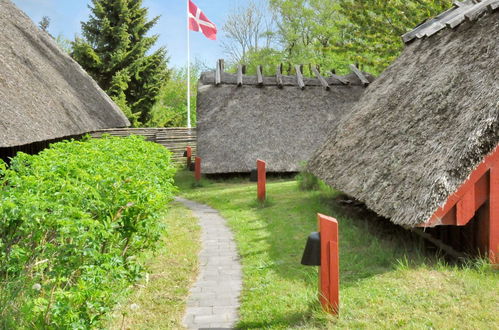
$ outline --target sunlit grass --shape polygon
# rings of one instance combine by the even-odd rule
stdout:
[[[177,203],[173,203],[164,221],[167,227],[166,232],[162,239],[162,246],[156,253],[152,253],[144,257],[149,272],[148,276],[133,289],[132,294],[117,307],[109,324],[110,329],[181,329],[182,318],[184,314],[188,292],[198,272],[198,264],[197,257],[200,247],[200,230],[197,220],[189,210]]]
[[[256,202],[256,185],[243,179],[215,182],[204,180],[201,188],[192,188],[192,173],[180,172],[177,178],[185,197],[207,204],[219,210],[234,231],[243,266],[244,286],[239,327],[244,328],[369,328],[433,328],[486,329],[499,328],[499,273],[484,262],[472,262],[468,265],[451,266],[434,256],[426,254],[421,248],[419,242],[402,233],[378,230],[379,224],[369,219],[362,219],[345,211],[343,207],[333,201],[339,193],[332,191],[300,191],[293,180],[270,181],[267,190],[271,204],[260,208]],[[316,230],[316,212],[328,214],[337,217],[340,227],[341,309],[339,317],[332,317],[322,312],[317,301],[317,268],[301,266],[300,261],[306,238],[310,232]]]

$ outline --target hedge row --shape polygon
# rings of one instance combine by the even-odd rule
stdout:
[[[107,137],[103,139],[57,143],[35,156],[19,153],[11,162],[10,166],[0,162],[0,328],[86,328],[99,326],[105,314],[111,310],[119,296],[141,276],[142,268],[137,259],[141,252],[155,247],[163,230],[158,219],[162,216],[175,191],[173,180],[175,169],[170,160],[170,153],[162,146],[145,141],[140,137],[116,138]]]

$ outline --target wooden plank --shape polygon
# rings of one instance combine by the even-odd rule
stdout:
[[[305,84],[303,79],[302,70],[302,66],[298,65],[295,65],[296,76],[298,85],[300,88],[300,89],[304,90],[305,88]]]
[[[429,37],[435,34],[440,31],[446,27],[445,25],[440,23],[441,22],[437,22],[425,30],[425,36],[428,37]]]
[[[489,5],[489,10],[494,11],[498,9],[499,7],[499,1],[495,1],[490,4]]]
[[[283,87],[283,83],[282,74],[283,64],[281,63],[282,64],[278,65],[276,72],[276,82],[279,89],[282,89]]]
[[[257,159],[256,166],[257,164],[257,198],[260,202],[264,202],[266,198],[266,162],[262,160]]]
[[[240,87],[243,85],[243,67],[242,65],[238,65],[237,78],[237,86]]]
[[[489,1],[485,1],[483,2],[475,5],[465,12],[464,15],[465,18],[470,21],[473,21],[477,19],[486,12],[488,11]]]
[[[492,264],[499,266],[499,163],[496,163],[490,170],[490,186],[489,209],[489,252],[489,258]]]
[[[259,65],[257,67],[257,85],[261,87],[262,85],[263,87],[263,78],[262,67],[263,66]]]
[[[324,310],[332,314],[339,314],[339,239],[338,222],[334,218],[321,214],[317,214],[319,231],[320,232],[321,260],[321,264],[319,274],[319,298]]]
[[[330,87],[328,83],[323,77],[317,69],[318,68],[312,67],[312,70],[313,72],[324,88],[326,90],[330,90]]]
[[[364,86],[366,86],[370,84],[370,82],[364,75],[354,64],[350,64],[350,68],[360,80]]]
[[[475,191],[473,186],[471,189],[470,188],[456,205],[457,209],[457,225],[462,226],[466,225],[473,217],[475,213]]]

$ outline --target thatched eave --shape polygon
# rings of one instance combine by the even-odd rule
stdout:
[[[130,126],[130,123],[118,107],[83,69],[64,52],[59,49],[53,38],[38,28],[27,16],[8,0],[0,0],[0,148],[26,145],[31,143],[78,135],[105,128]]]

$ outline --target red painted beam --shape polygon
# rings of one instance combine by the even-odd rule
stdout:
[[[318,214],[318,223],[320,235],[321,253],[321,263],[319,275],[319,299],[324,310],[335,315],[339,314],[339,239],[338,222],[334,218],[326,216],[322,214]]]
[[[479,207],[483,205],[488,198],[488,172],[490,168],[499,163],[499,146],[497,146],[489,155],[485,157],[483,162],[479,164],[477,168],[472,172],[470,176],[458,189],[455,193],[449,196],[444,206],[437,209],[429,220],[418,226],[423,227],[431,227],[439,225],[464,225],[470,221]],[[450,215],[455,212],[456,216],[453,220]]]
[[[195,180],[199,182],[201,179],[201,158],[199,157],[195,157]]]
[[[261,160],[257,160],[257,175],[258,179],[257,188],[257,197],[260,202],[261,202],[265,201],[266,197],[266,162]]]
[[[489,215],[489,245],[488,252],[489,258],[492,264],[499,266],[499,164],[494,167],[490,169],[490,192]]]
[[[187,162],[186,160],[187,169],[189,169],[191,162],[192,153],[192,149],[189,145],[188,147],[187,145],[186,150]]]

